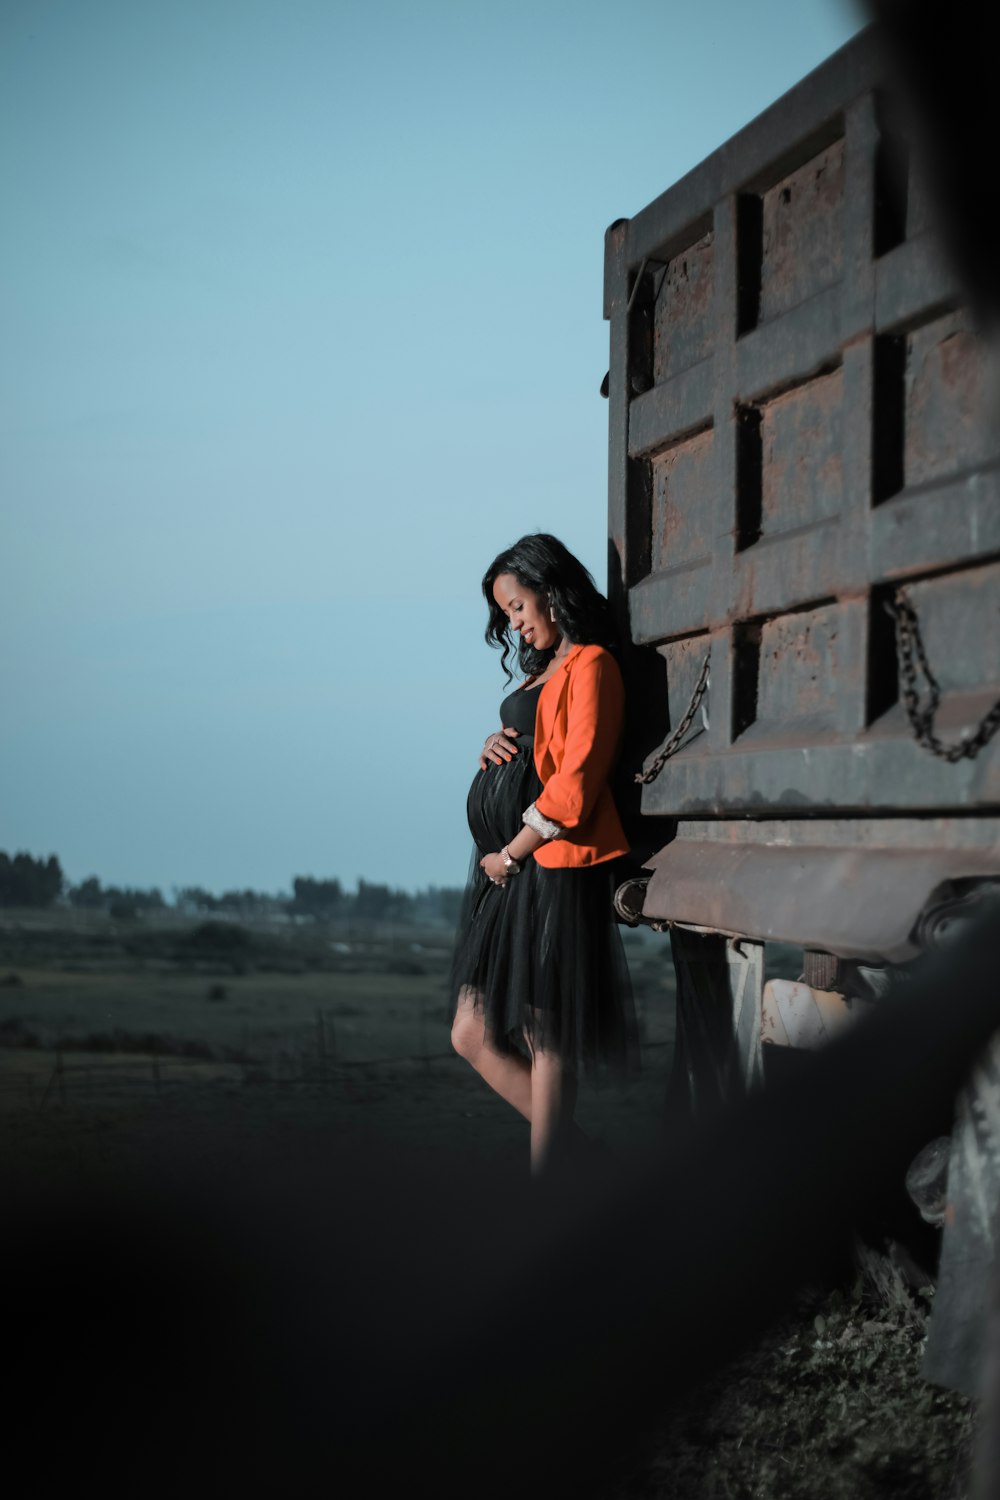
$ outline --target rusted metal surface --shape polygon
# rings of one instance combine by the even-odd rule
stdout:
[[[979,338],[935,231],[935,199],[883,80],[889,76],[871,32],[863,33],[634,218],[614,224],[606,239],[605,314],[610,320],[609,524],[612,597],[639,657],[653,648],[662,669],[629,694],[638,757],[658,773],[643,789],[643,812],[676,819],[644,886],[634,881],[629,919],[671,929],[678,977],[678,1045],[673,1076],[692,1100],[741,1093],[747,1077],[734,1061],[760,1057],[760,1012],[738,1046],[733,1023],[737,977],[725,965],[726,947],[775,938],[809,949],[804,968],[839,970],[837,989],[871,1000],[892,971],[956,931],[1000,890],[1000,611],[1000,350]],[[1000,1041],[995,1039],[965,1088],[953,1137],[940,1276],[924,1369],[929,1378],[981,1395],[991,1262],[997,1316],[997,1205],[1000,1200]],[[983,110],[955,110],[927,50],[932,35],[968,52],[967,31],[940,25],[930,7],[922,29],[884,5],[887,30],[924,104],[927,177],[950,212],[949,241],[978,307],[997,317],[994,234],[985,212]],[[708,656],[707,724],[694,718],[673,754],[657,764],[690,703],[693,679]],[[934,981],[949,1024],[977,971],[963,968],[960,954]]]
[[[712,676],[705,711],[641,796],[644,814],[677,817],[682,848],[651,881],[646,900],[651,915],[797,941],[837,937],[844,955],[905,947],[904,929],[936,882],[956,875],[951,832],[965,817],[1000,811],[1000,735],[974,758],[948,762],[917,743],[901,697],[897,642],[884,606],[905,582],[941,692],[935,730],[944,740],[971,731],[1000,695],[1000,429],[996,361],[971,324],[938,243],[918,165],[879,89],[883,70],[872,35],[864,32],[647,208],[608,230],[604,306],[611,323],[609,510],[613,595],[635,646],[654,648],[663,663],[662,697],[646,701],[650,734],[636,736],[647,766],[682,714],[706,652]],[[866,890],[864,903],[830,887],[823,897],[842,917],[825,916],[796,888],[798,865],[773,835],[774,820],[803,820],[801,843],[821,865],[825,839],[805,832],[805,820],[855,819],[853,843],[836,858]],[[755,819],[749,845],[769,852],[768,885],[721,874],[723,855],[713,848],[714,884],[698,875],[690,823]],[[877,901],[862,855],[880,851],[885,874],[900,867],[900,895]],[[1000,848],[987,840],[973,862],[982,876],[1000,873]],[[903,820],[917,855],[910,868],[885,828]],[[938,841],[921,834],[921,818],[937,818]],[[882,925],[862,907],[884,905]]]
[[[660,568],[688,563],[709,555],[712,548],[712,537],[707,533],[698,500],[712,471],[712,432],[699,432],[664,449],[651,458],[653,504],[652,551],[654,566]]]
[[[1000,867],[1000,820],[899,819],[884,824],[870,819],[808,820],[759,823],[681,823],[679,835],[649,861],[653,870],[641,909],[644,919],[689,923],[765,941],[781,941],[853,959],[909,963],[924,946],[918,920],[943,888],[991,878]]]
[[[974,470],[998,459],[997,393],[983,341],[970,329],[968,317],[961,310],[938,319],[905,335],[905,438],[903,476],[906,487],[929,484],[959,471]]]
[[[761,1010],[761,1046],[786,1046],[809,1050],[823,1046],[854,1019],[861,1009],[859,1005],[851,1006],[845,996],[837,992],[816,989],[802,982],[774,979],[764,985]]]
[[[844,141],[842,137],[760,195],[762,236],[759,302],[760,320],[781,315],[821,289],[839,282],[844,272]]]
[[[840,515],[844,501],[844,376],[840,369],[806,382],[760,405],[760,452],[754,455],[758,466],[757,474],[738,474],[743,490],[760,491],[760,524],[745,545]],[[746,498],[737,491],[737,501]]]
[[[762,1073],[759,1021],[764,971],[764,945],[678,925],[670,933],[677,983],[676,1020],[677,1038],[667,1099],[668,1115],[705,1117],[722,1104],[759,1086]]]
[[[712,349],[712,305],[714,238],[711,230],[668,262],[661,274],[662,281],[656,301],[653,340],[653,379],[658,385],[709,355]]]
[[[1000,1269],[997,1260],[997,1205],[1000,1200],[1000,1035],[985,1051],[960,1096],[948,1167],[944,1239],[933,1315],[922,1367],[926,1379],[962,1390],[973,1397],[982,1397],[986,1367],[986,1339],[991,1281]]]
[[[678,980],[678,1033],[673,1095],[693,1104],[741,1092],[761,1078],[762,943],[773,938],[811,950],[810,967],[876,980],[938,942],[1000,888],[1000,733],[994,734],[1000,669],[1000,353],[977,334],[935,234],[933,200],[881,80],[887,75],[871,31],[858,37],[629,222],[615,223],[606,237],[605,312],[611,323],[609,394],[609,518],[611,595],[636,652],[663,664],[629,693],[637,758],[655,775],[642,789],[642,813],[674,819],[671,838],[648,862],[653,875],[630,889],[629,919],[671,929]],[[988,1265],[995,1254],[1000,1172],[1000,1042],[995,1042],[965,1092],[954,1137],[941,1279],[926,1360],[929,1378],[979,1392]],[[707,658],[710,689],[682,737],[675,738]]]

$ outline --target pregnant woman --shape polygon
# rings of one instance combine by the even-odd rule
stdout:
[[[451,981],[452,1043],[489,1085],[530,1122],[531,1168],[537,1174],[559,1155],[586,1140],[573,1122],[578,1079],[585,1070],[633,1068],[638,1058],[637,1033],[624,951],[612,911],[613,862],[629,850],[608,782],[621,744],[624,698],[621,674],[611,649],[614,633],[607,602],[580,561],[551,534],[526,536],[494,560],[481,584],[490,614],[485,639],[497,648],[509,682],[508,656],[514,649],[525,681],[500,703],[500,730],[487,738],[467,800],[468,820],[476,846],[458,929]]]

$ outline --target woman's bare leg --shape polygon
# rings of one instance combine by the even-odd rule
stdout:
[[[531,1172],[536,1176],[545,1169],[555,1151],[586,1139],[573,1120],[578,1091],[577,1072],[562,1061],[557,1052],[532,1047],[529,1040],[531,1055]]]
[[[492,1035],[485,1027],[482,1012],[475,1010],[476,991],[467,986],[460,990],[451,1036],[454,1047],[498,1094],[514,1107],[527,1120],[532,1121],[533,1094],[532,1069],[527,1059],[499,1052],[492,1043]]]

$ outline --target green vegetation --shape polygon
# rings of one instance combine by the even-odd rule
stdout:
[[[0,850],[0,907],[21,906],[43,908],[51,906],[63,890],[64,878],[58,858],[53,855],[46,860],[36,859],[24,852],[19,852],[12,857]]]
[[[669,1414],[658,1435],[656,1457],[641,1468],[613,1500],[887,1500],[963,1500],[968,1493],[970,1457],[973,1443],[973,1404],[963,1396],[930,1385],[921,1379],[921,1359],[932,1292],[912,1292],[889,1257],[861,1246],[854,1285],[802,1295],[795,1309],[758,1343]]]
[[[325,923],[339,919],[362,923],[385,922],[455,926],[462,894],[461,889],[429,887],[414,894],[359,877],[355,892],[345,891],[338,878],[293,877],[291,894],[271,894],[248,889],[227,891],[218,896],[197,885],[174,890],[174,909],[188,916],[203,913],[215,913],[246,920],[290,918]],[[67,883],[58,857],[36,858],[22,851],[12,857],[0,850],[0,908],[47,909],[59,904],[81,911],[101,911],[122,922],[169,908],[159,888],[103,887],[95,874],[74,885]]]
[[[468,1160],[470,1170],[527,1163],[526,1126],[449,1047],[446,991],[452,932],[445,891],[410,897],[363,881],[349,894],[334,880],[296,879],[290,898],[187,892],[173,903],[118,900],[92,876],[77,901],[27,903],[0,912],[0,1113],[8,1158],[29,1176],[167,1161],[183,1149],[239,1165],[251,1150],[275,1161],[362,1129]],[[965,1500],[972,1428],[970,1402],[925,1384],[919,1371],[930,1293],[912,1294],[885,1258],[870,1253],[854,1285],[805,1297],[786,1320],[664,1418],[656,1448],[614,1500]],[[647,930],[623,930],[644,1044],[644,1075],[634,1084],[581,1091],[579,1123],[615,1151],[644,1143],[659,1129],[673,1033],[673,977],[668,940]],[[801,952],[776,948],[768,956],[769,972],[798,973]],[[52,862],[32,861],[36,881]]]

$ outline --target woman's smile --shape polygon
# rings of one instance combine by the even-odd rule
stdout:
[[[521,584],[514,574],[504,572],[494,581],[493,594],[495,601],[507,616],[512,632],[518,634],[524,642],[542,651],[558,646],[561,636],[559,629],[551,620],[548,601],[534,591]]]

